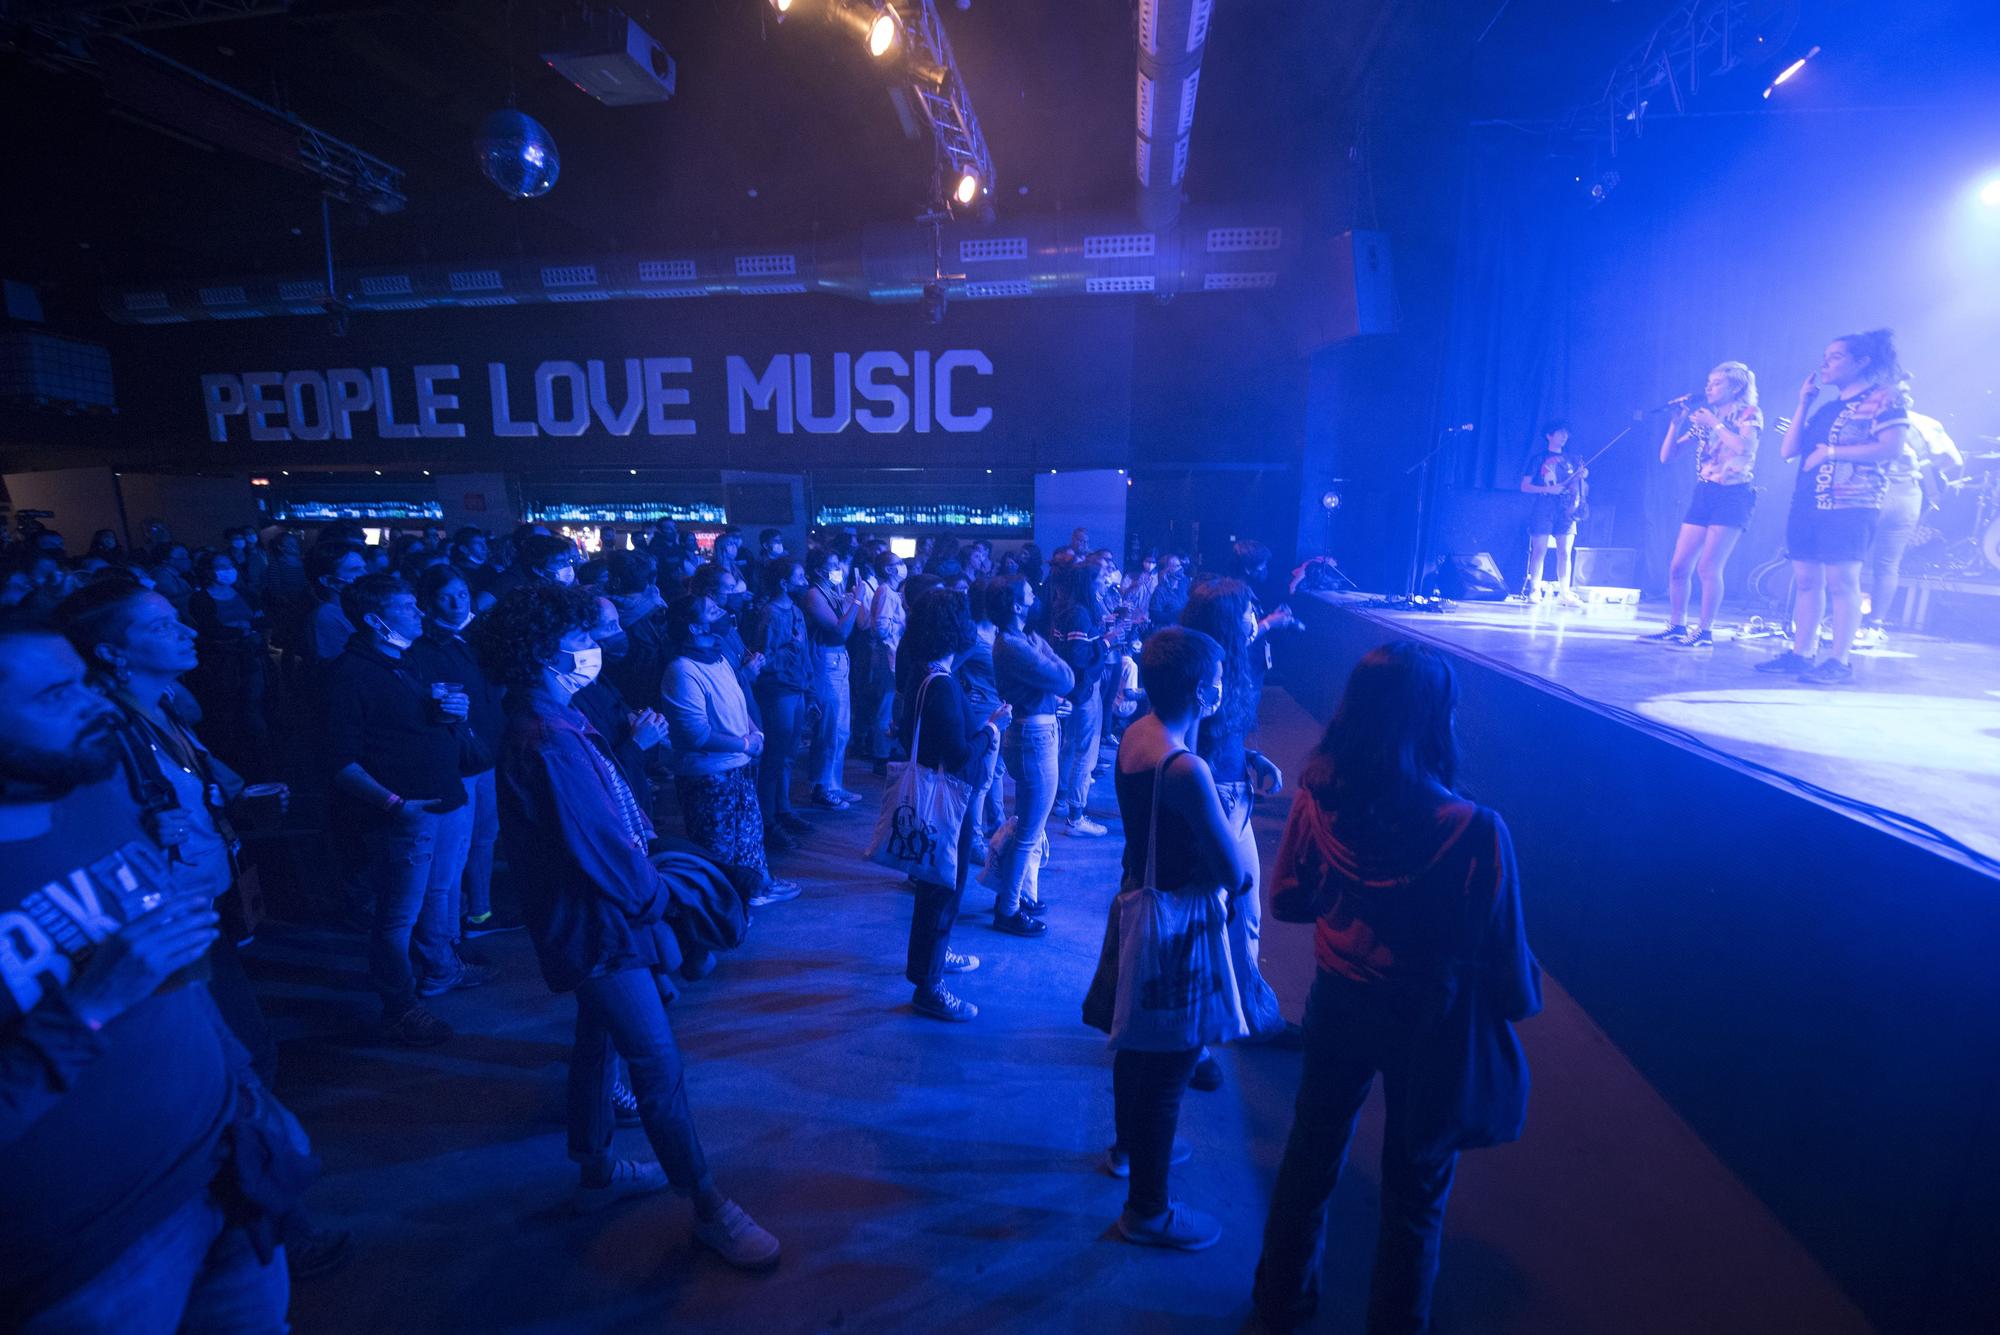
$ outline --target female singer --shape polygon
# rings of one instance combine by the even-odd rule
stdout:
[[[1665,631],[1639,637],[1642,642],[1661,643],[1677,649],[1699,650],[1713,648],[1712,623],[1723,598],[1725,565],[1747,526],[1754,507],[1753,471],[1763,422],[1754,375],[1744,362],[1726,361],[1707,374],[1702,406],[1692,409],[1683,401],[1666,431],[1660,451],[1661,463],[1668,463],[1685,444],[1695,443],[1697,480],[1693,498],[1680,528],[1669,569],[1670,625]],[[1699,628],[1691,631],[1685,621],[1691,573],[1698,572],[1702,587]]]
[[[1796,675],[1805,684],[1843,685],[1853,678],[1847,659],[1861,618],[1860,569],[1877,525],[1888,484],[1888,464],[1909,447],[1911,402],[1890,329],[1880,329],[1839,337],[1827,346],[1820,370],[1805,379],[1793,422],[1783,441],[1783,458],[1803,458],[1787,525],[1787,543],[1797,586],[1792,649],[1757,666],[1759,672]],[[1823,659],[1813,662],[1826,595],[1831,597],[1833,639]],[[1815,408],[1814,400],[1822,384],[1836,395]]]

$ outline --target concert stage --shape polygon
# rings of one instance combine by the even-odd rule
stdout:
[[[1424,638],[1452,655],[1460,671],[1464,785],[1507,817],[1519,847],[1531,938],[1544,963],[1667,1100],[1887,1332],[2000,1329],[2000,1293],[1987,1264],[2000,1241],[2000,969],[2000,714],[2000,650],[1899,635],[1889,650],[1856,658],[1856,685],[1824,691],[1751,671],[1778,643],[1729,643],[1696,655],[1632,642],[1660,622],[1623,608],[1466,604],[1443,614],[1363,608],[1363,598],[1308,595],[1291,600],[1306,629],[1280,648],[1285,687],[1319,718],[1328,716],[1353,661],[1391,638]]]

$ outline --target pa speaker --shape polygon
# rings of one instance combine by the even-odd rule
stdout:
[[[1504,577],[1490,554],[1484,551],[1472,554],[1455,554],[1442,558],[1436,568],[1432,583],[1436,592],[1444,597],[1458,601],[1503,601],[1508,593]]]

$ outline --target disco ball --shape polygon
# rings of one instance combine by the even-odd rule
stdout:
[[[476,157],[483,176],[511,197],[532,198],[546,194],[557,182],[561,164],[556,144],[546,128],[532,118],[516,110],[510,109],[493,112],[482,124],[475,140]]]

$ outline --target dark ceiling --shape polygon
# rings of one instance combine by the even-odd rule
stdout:
[[[571,0],[296,0],[284,14],[147,33],[138,40],[404,168],[409,207],[392,217],[339,208],[334,241],[343,263],[614,250],[654,237],[751,242],[839,232],[917,214],[930,194],[930,142],[906,136],[878,71],[851,36],[805,17],[777,25],[765,0],[699,0],[626,6],[679,62],[679,95],[664,105],[612,109],[587,98],[542,64],[537,54],[553,21],[582,7]],[[1195,200],[1291,202],[1327,231],[1376,222],[1383,198],[1435,198],[1452,137],[1470,117],[1550,115],[1595,96],[1630,45],[1678,5],[1672,0],[1216,0],[1185,191]],[[56,309],[81,309],[101,283],[317,267],[321,262],[320,197],[314,180],[140,123],[108,96],[101,77],[41,59],[20,14],[75,6],[0,1],[0,119],[9,147],[9,215],[0,273],[42,285]],[[1119,0],[942,0],[944,19],[998,168],[1000,213],[1127,207],[1133,195],[1134,7]],[[1992,0],[1856,6],[1833,0],[1765,0],[1751,7],[1780,27],[1797,17],[1797,45],[1837,32],[1805,96],[1898,99],[1992,76],[1992,64],[1968,56],[1993,44]],[[480,119],[507,102],[511,85],[521,108],[549,126],[563,154],[562,181],[543,199],[511,202],[478,177],[470,145]],[[1761,73],[1745,72],[1703,102],[1709,110],[1757,110]]]

